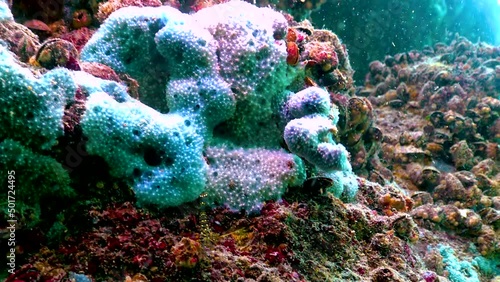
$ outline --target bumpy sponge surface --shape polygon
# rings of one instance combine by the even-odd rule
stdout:
[[[6,0],[1,0],[0,3],[0,21],[9,21],[14,20],[13,17]]]
[[[217,75],[217,42],[209,32],[198,24],[192,17],[186,14],[179,14],[171,13],[167,24],[155,36],[155,41],[157,45],[157,49],[163,56],[166,60],[168,69],[172,79],[211,75],[212,76]]]
[[[348,153],[344,146],[335,142],[333,137],[336,132],[336,124],[338,120],[338,109],[334,106],[330,106],[329,94],[323,89],[316,87],[311,87],[294,94],[289,95],[286,101],[280,111],[283,120],[288,122],[284,129],[284,139],[289,149],[294,153],[302,157],[322,170],[327,171],[352,171],[351,167],[348,160]]]
[[[65,69],[56,69],[47,73],[40,78],[36,78],[28,69],[21,67],[15,60],[12,54],[4,46],[0,46],[0,139],[10,138],[20,142],[24,145],[33,148],[47,150],[57,143],[57,138],[63,135],[63,127],[62,118],[64,111],[64,107],[69,100],[73,98],[76,88],[69,71]]]
[[[290,95],[283,109],[283,116],[286,121],[290,121],[296,118],[301,118],[307,116],[316,114],[321,115],[325,117],[329,115],[331,110],[330,99],[328,92],[320,88],[316,87],[310,87],[294,94]],[[336,124],[336,120],[332,120],[332,124]]]
[[[110,16],[84,48],[81,55],[82,60],[106,64],[119,73],[126,73],[139,81],[140,100],[151,108],[118,96],[103,88],[92,90],[82,124],[88,143],[89,152],[103,157],[110,165],[113,175],[120,177],[133,177],[134,190],[140,200],[165,206],[175,206],[194,199],[200,195],[206,183],[207,200],[236,209],[255,210],[265,199],[278,199],[290,185],[300,185],[305,175],[300,156],[318,168],[327,171],[351,171],[346,150],[331,138],[339,115],[331,109],[328,92],[312,87],[291,96],[286,89],[297,75],[286,63],[287,52],[284,37],[287,31],[287,21],[283,15],[268,8],[259,8],[243,1],[236,0],[203,9],[190,16],[168,7],[148,8],[130,7],[119,10]],[[280,150],[284,131],[285,140],[292,154]],[[205,164],[203,153],[210,161]]]
[[[225,83],[231,97],[236,100],[236,115],[228,115],[224,130],[229,132],[224,138],[245,146],[256,145],[273,145],[277,148],[280,132],[275,130],[273,101],[282,94],[295,76],[286,63],[286,45],[283,38],[287,30],[287,21],[283,15],[268,8],[259,8],[243,1],[233,1],[204,9],[192,15],[183,14],[171,7],[144,8],[136,7],[129,7],[121,9],[110,16],[82,50],[81,59],[85,61],[102,63],[111,67],[119,73],[126,73],[139,82],[140,101],[164,113],[169,112],[172,99],[168,99],[178,91],[178,80],[197,79],[212,80],[214,84]],[[234,109],[228,112],[234,113]]]
[[[0,142],[0,176],[4,181],[1,190],[5,196],[2,200],[2,205],[6,207],[7,194],[13,196],[16,200],[16,209],[22,218],[26,216],[31,218],[27,221],[33,224],[37,223],[39,219],[43,205],[49,205],[54,201],[67,200],[76,196],[76,194],[70,186],[70,178],[67,171],[55,159],[41,155],[24,146],[19,142],[9,139]],[[12,182],[14,194],[8,193],[8,175],[12,174],[17,181]],[[2,213],[7,210],[2,209]]]
[[[286,58],[287,54],[285,44],[277,43],[275,38],[286,33],[288,25],[286,19],[279,13],[269,8],[259,8],[243,1],[233,1],[204,9],[193,15],[194,20],[202,27],[208,30],[213,36],[217,42],[218,59],[221,75],[237,93],[244,95],[249,94],[266,92],[270,95],[277,91],[282,91],[288,84]]]
[[[211,204],[224,205],[236,211],[243,209],[250,212],[260,210],[263,200],[280,199],[282,194],[286,191],[287,187],[299,185],[305,180],[305,172],[301,159],[289,153],[279,150],[249,149],[230,149],[223,147],[211,147],[207,149],[206,155],[209,166],[207,191],[207,201]]]
[[[98,155],[104,158],[110,166],[110,173],[116,177],[128,179],[133,178],[134,191],[141,202],[156,204],[162,206],[177,206],[185,202],[195,200],[202,192],[205,186],[206,176],[206,166],[202,154],[203,139],[196,133],[190,121],[184,117],[172,114],[164,115],[136,101],[119,103],[103,92],[91,94],[88,100],[86,113],[82,122],[82,128],[85,135],[90,137],[86,145],[89,153]]]
[[[158,110],[164,112],[168,111],[165,101],[164,93],[168,75],[166,58],[158,52],[155,37],[156,33],[167,24],[170,17],[179,16],[183,14],[172,7],[164,6],[160,7],[128,7],[120,9],[112,14],[92,37],[85,46],[81,53],[81,61],[96,62],[109,66],[119,73],[127,73],[139,82],[141,101],[148,105],[153,106]]]
[[[351,171],[351,167],[348,161],[348,153],[344,146],[340,144],[335,144],[331,135],[335,132],[335,127],[330,120],[322,116],[314,115],[290,121],[285,128],[284,137],[289,149],[293,152],[307,160],[321,169],[327,171],[335,170],[346,171]]]
[[[198,132],[207,138],[211,135],[213,128],[219,123],[227,119],[233,115],[235,110],[235,100],[228,84],[218,77],[212,77],[201,77],[197,79],[180,79],[170,81],[167,87],[167,102],[171,112],[187,117],[193,122],[193,126],[197,127]]]

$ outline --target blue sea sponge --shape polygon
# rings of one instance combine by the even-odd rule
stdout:
[[[89,137],[86,145],[88,152],[103,157],[110,166],[110,172],[113,176],[130,180],[139,202],[155,204],[161,206],[176,206],[196,199],[204,191],[206,180],[206,165],[202,156],[203,140],[196,132],[195,128],[185,117],[174,114],[164,115],[136,101],[119,103],[104,92],[100,92],[90,95],[86,105],[87,109],[81,124],[84,134]]]
[[[327,187],[326,190],[331,193],[336,197],[346,202],[352,202],[356,196],[359,186],[356,175],[351,171],[332,171],[332,172],[325,173],[324,177],[325,176],[330,178],[333,180],[333,184],[331,187]]]
[[[289,185],[298,185],[305,177],[302,161],[297,155],[323,170],[351,171],[344,148],[332,140],[338,115],[330,105],[328,92],[315,87],[291,96],[286,89],[295,78],[297,73],[286,64],[287,51],[283,36],[287,30],[287,21],[282,14],[267,8],[260,8],[245,2],[237,0],[203,9],[191,15],[183,14],[170,7],[147,8],[131,7],[119,10],[108,18],[84,48],[81,55],[82,60],[106,64],[119,73],[126,73],[139,82],[140,100],[151,108],[128,98],[118,85],[96,81],[96,85],[79,81],[89,94],[86,112],[81,122],[84,134],[89,140],[87,146],[89,152],[104,158],[110,166],[112,175],[130,179],[138,198],[144,202],[167,206],[175,206],[194,199],[206,188],[207,200],[233,208],[254,210],[266,199],[278,199]],[[292,154],[280,150],[283,134]],[[259,159],[262,165],[254,164],[251,159]],[[203,150],[206,157],[213,160],[205,164]]]
[[[20,66],[6,47],[0,45],[0,125],[0,140],[8,138],[13,139],[28,147],[47,150],[57,143],[57,138],[63,135],[63,125],[62,120],[65,105],[72,100],[76,91],[76,86],[69,71],[65,69],[55,69],[38,78],[26,68]]]
[[[126,73],[138,81],[140,86],[139,91],[142,102],[162,112],[168,112],[163,94],[168,77],[168,65],[166,59],[158,52],[155,37],[156,33],[166,25],[170,17],[182,15],[181,12],[171,7],[164,6],[160,7],[128,7],[120,9],[112,14],[101,26],[84,47],[81,53],[81,61],[96,62],[109,66],[119,73]],[[175,53],[170,55],[174,57]]]
[[[99,62],[112,67],[115,71],[122,72],[126,72],[134,76],[141,77],[147,74],[155,68],[165,68],[164,59],[156,49],[155,34],[166,25],[172,15],[182,15],[182,13],[174,8],[166,6],[161,7],[125,7],[111,14],[87,43],[81,53],[82,60],[93,62]]]
[[[172,79],[181,78],[188,78],[198,76],[217,75],[217,42],[207,30],[201,27],[193,20],[191,16],[184,14],[172,14],[167,24],[155,35],[155,41],[157,45],[157,49],[167,60],[168,69]]]
[[[192,16],[197,23],[211,33],[218,45],[219,73],[239,95],[260,95],[266,93],[268,97],[283,91],[293,78],[289,76],[286,60],[287,55],[286,46],[275,38],[276,34],[285,34],[288,27],[287,21],[283,15],[269,8],[259,8],[251,4],[241,1],[232,1],[201,10]]]
[[[87,73],[82,71],[77,72],[73,72],[73,80],[83,92],[89,94],[87,95],[92,95],[93,93],[104,92],[111,96],[118,102],[130,102],[134,100],[129,96],[127,91],[127,87],[115,81],[106,80],[99,78],[93,76]]]
[[[332,124],[332,120],[320,115],[313,115],[290,121],[285,127],[284,136],[285,141],[290,151],[304,158],[311,163],[321,169],[327,171],[337,170],[344,171],[351,171],[352,169],[348,159],[348,153],[344,146],[340,144],[336,144],[333,139],[332,134],[336,132],[336,127]]]
[[[290,92],[282,103],[280,110],[281,124],[287,124],[284,127],[284,139],[290,151],[302,157],[317,168],[323,173],[327,173],[329,177],[333,178],[335,183],[331,190],[335,196],[341,197],[345,191],[346,195],[342,198],[352,199],[356,193],[357,189],[357,183],[352,173],[352,169],[348,159],[349,154],[343,145],[338,144],[334,141],[333,137],[337,130],[336,125],[339,118],[338,108],[330,103],[329,93],[325,90],[317,87],[310,87],[294,94]]]
[[[13,176],[14,181],[12,181],[14,194],[8,193],[16,199],[16,211],[22,217],[16,219],[21,220],[25,219],[24,217],[28,216],[27,223],[34,224],[38,223],[43,205],[49,205],[60,200],[66,201],[75,197],[77,195],[70,186],[70,178],[67,171],[54,159],[50,157],[41,155],[24,146],[19,142],[9,139],[5,139],[0,144],[0,177],[5,181],[1,189],[5,196],[3,202],[7,200],[9,175]],[[2,202],[3,207],[7,207],[6,203]],[[6,211],[6,209],[2,209],[2,213]]]
[[[267,8],[260,8],[242,1],[232,1],[227,3],[213,6],[191,15],[183,14],[174,8],[166,7],[149,8],[143,7],[129,7],[121,9],[110,16],[82,50],[81,57],[82,61],[97,62],[110,66],[119,73],[126,73],[139,82],[139,95],[142,102],[166,114],[170,110],[165,98],[175,92],[171,86],[180,84],[174,81],[181,79],[211,79],[215,81],[223,81],[231,91],[236,101],[236,114],[226,118],[224,131],[230,133],[223,137],[235,143],[247,146],[259,146],[264,145],[278,147],[281,133],[275,126],[273,104],[276,98],[283,94],[286,88],[295,77],[294,72],[286,63],[286,45],[282,37],[287,31],[287,21],[282,14]]]
[[[179,79],[170,81],[167,87],[166,95],[168,106],[172,113],[176,113],[186,117],[189,117],[194,126],[198,128],[200,134],[208,138],[212,133],[213,128],[218,124],[232,116],[235,111],[235,106],[236,102],[233,94],[228,84],[216,76],[214,77],[201,77],[197,79]]]
[[[496,258],[495,256],[489,257],[478,256],[473,259],[472,264],[474,266],[479,269],[479,271],[483,274],[490,276],[499,276],[500,274],[500,267],[498,264],[498,255]]]
[[[226,3],[201,10],[192,16],[195,21],[211,33],[217,44],[218,73],[229,85],[237,100],[236,114],[225,122],[224,126],[220,132],[224,133],[223,138],[233,143],[247,147],[278,147],[281,133],[276,127],[274,102],[285,93],[285,89],[295,77],[295,73],[286,63],[286,43],[279,37],[286,33],[288,26],[285,17],[281,14],[268,8],[260,8],[242,1],[231,1]]]

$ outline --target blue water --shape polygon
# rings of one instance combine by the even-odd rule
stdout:
[[[373,0],[369,1],[361,0],[331,0],[322,6],[319,10],[312,13],[311,17],[315,26],[332,30],[342,38],[344,44],[348,46],[351,63],[356,72],[355,78],[358,82],[362,81],[368,65],[371,61],[382,58],[388,54],[394,54],[415,49],[421,50],[426,45],[432,46],[439,41],[448,44],[458,34],[467,38],[474,43],[480,41],[495,45],[500,44],[500,0],[429,0],[411,1],[389,0]]]

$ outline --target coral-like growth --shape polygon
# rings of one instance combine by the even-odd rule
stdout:
[[[183,268],[194,268],[199,262],[203,253],[202,247],[200,243],[187,237],[183,237],[180,241],[171,248],[171,253],[175,258],[174,262],[176,266]]]
[[[87,146],[88,152],[103,157],[108,163],[114,164],[109,172],[116,177],[132,177],[135,185],[134,189],[138,198],[147,203],[152,203],[167,206],[176,206],[196,199],[205,187],[205,164],[202,154],[202,141],[189,123],[184,117],[176,115],[165,116],[135,101],[119,103],[105,93],[96,93],[91,96],[86,104],[87,110],[82,122],[82,128],[84,133],[90,137]]]
[[[283,131],[289,150],[321,169],[350,172],[348,155],[343,146],[334,142],[331,136],[338,118],[330,105],[328,93],[318,88],[311,88],[295,95],[289,95],[285,88],[295,79],[296,71],[285,64],[286,52],[283,37],[287,29],[287,22],[282,15],[267,8],[258,8],[244,2],[235,1],[202,10],[190,16],[169,7],[149,8],[128,7],[112,14],[82,50],[82,60],[110,65],[118,74],[127,74],[138,81],[140,100],[164,114],[156,113],[151,109],[134,102],[118,103],[103,94],[92,94],[87,104],[87,111],[82,122],[83,133],[89,138],[88,152],[104,157],[113,166],[111,173],[118,177],[134,177],[133,185],[140,201],[168,206],[174,206],[195,199],[208,184],[211,203],[225,204],[234,209],[256,209],[264,199],[277,199],[289,185],[300,185],[305,175],[300,159],[279,151]],[[245,162],[253,162],[266,152],[272,157],[276,171],[271,171],[265,161],[253,167],[246,166]],[[236,152],[233,147],[253,148],[237,157],[242,163],[225,160]],[[205,166],[202,149],[214,145],[221,149],[207,150],[205,157],[216,159]],[[255,19],[261,17],[263,21],[247,21],[243,18]],[[318,120],[322,128],[312,130]],[[223,167],[228,170],[223,173],[216,173]],[[235,11],[241,13],[240,17],[232,16]],[[262,175],[260,182],[253,176]],[[260,146],[264,151],[252,150]]]
[[[72,100],[76,90],[76,86],[69,73],[66,69],[57,69],[47,73],[39,80],[28,69],[20,67],[13,56],[4,46],[0,46],[0,100],[2,104],[0,111],[0,139],[11,138],[30,148],[48,149],[57,143],[57,138],[63,135],[62,119],[65,105]]]
[[[133,277],[140,273],[143,281],[188,281],[194,279],[201,281],[230,281],[235,278],[269,281],[329,281],[338,279],[359,280],[369,280],[373,277],[379,277],[391,270],[392,275],[408,280],[412,277],[419,277],[425,272],[408,242],[415,238],[414,224],[411,218],[402,215],[392,216],[379,215],[363,204],[345,204],[331,195],[321,195],[312,200],[301,194],[301,203],[269,202],[262,206],[260,214],[250,217],[242,213],[235,213],[227,209],[219,208],[207,212],[204,218],[167,212],[158,217],[135,208],[129,203],[113,206],[103,210],[92,209],[88,215],[93,228],[81,235],[68,238],[59,248],[52,250],[45,248],[30,259],[31,264],[24,265],[8,282],[30,275],[62,278],[71,275],[70,271],[84,273],[96,280],[106,280],[123,281],[126,276]],[[202,237],[205,227],[215,233],[209,246]],[[374,188],[392,190],[388,187],[362,187],[363,195],[367,200]]]
[[[269,8],[259,8],[241,1],[233,1],[202,10],[192,15],[183,14],[172,7],[129,7],[113,13],[92,37],[80,54],[71,42],[58,38],[44,41],[30,61],[32,67],[55,68],[41,75],[21,66],[5,47],[1,47],[1,94],[2,101],[0,138],[14,140],[36,152],[55,148],[58,143],[67,144],[84,143],[83,153],[101,157],[108,165],[110,177],[121,179],[132,187],[140,202],[162,206],[176,206],[195,200],[205,189],[208,193],[207,203],[227,206],[234,210],[245,209],[256,212],[265,200],[279,199],[289,187],[302,185],[306,177],[306,165],[312,174],[331,173],[336,195],[342,196],[344,189],[351,199],[356,192],[346,150],[333,140],[334,127],[338,120],[336,109],[331,106],[327,92],[316,87],[294,94],[286,89],[303,69],[290,67],[286,62],[287,53],[284,38],[288,28],[287,19],[281,14]],[[138,101],[130,97],[121,79],[130,82],[129,92],[134,93],[138,83]],[[63,147],[59,147],[51,157],[62,155]],[[291,154],[284,151],[283,135]],[[320,128],[309,129],[319,120]],[[111,67],[107,75],[102,72]],[[103,78],[96,78],[85,71]],[[308,161],[305,166],[301,157]]]
[[[440,253],[443,257],[443,261],[446,271],[448,271],[448,276],[451,281],[479,281],[479,278],[477,272],[471,263],[467,261],[460,261],[455,255],[455,251],[451,247],[444,245],[440,245],[438,249]]]
[[[342,145],[334,144],[332,136],[335,130],[335,128],[331,121],[322,117],[313,116],[293,120],[286,125],[284,137],[290,150],[301,156],[319,168],[325,170],[336,170],[347,171],[352,170],[348,161],[348,153]]]
[[[55,36],[39,45],[36,37],[14,21],[0,1],[0,35],[6,42],[0,48],[0,178],[16,181],[16,211],[1,217],[17,218],[15,255],[20,268],[5,281],[15,281],[243,281],[436,281],[473,279],[482,281],[500,272],[495,262],[500,252],[500,179],[499,156],[500,120],[498,48],[457,38],[450,46],[441,45],[387,57],[384,62],[372,62],[365,87],[354,90],[347,49],[333,32],[314,29],[308,21],[296,22],[288,15],[237,0],[214,6],[220,0],[198,1],[115,0],[101,3],[101,11],[131,5],[160,7],[127,7],[110,14],[97,30],[98,1],[67,1],[44,21],[31,19],[24,23],[42,37]],[[284,1],[269,4],[292,11],[298,7],[310,9],[321,0],[296,2]],[[452,249],[428,247],[444,240]],[[160,3],[175,5],[182,11],[196,10],[188,15]]]
[[[17,199],[15,208],[16,214],[7,215],[7,210],[2,210],[1,217],[5,219],[17,219],[20,224],[27,225],[31,227],[37,224],[40,218],[42,211],[48,209],[51,201],[66,201],[76,196],[75,192],[70,187],[70,179],[67,171],[55,160],[49,157],[38,154],[18,142],[11,139],[5,139],[0,144],[0,178],[9,180],[8,175],[12,174],[14,180],[11,185],[13,193],[8,193],[13,197],[8,199]],[[1,190],[7,194],[7,184]],[[62,209],[64,205],[60,205],[58,209]],[[12,218],[5,218],[8,216]]]
[[[322,170],[331,171],[331,170],[350,171],[351,169],[348,159],[348,153],[342,145],[335,143],[333,137],[337,130],[335,126],[338,120],[338,111],[335,106],[332,109],[329,103],[329,96],[327,92],[319,88],[311,87],[290,96],[287,101],[282,110],[282,114],[287,122],[284,131],[284,139],[289,149],[294,153],[302,157]]]
[[[319,249],[299,257],[301,237],[310,236],[320,243],[323,235],[310,233],[319,221],[328,230],[339,228],[341,235],[327,235],[329,248],[336,239],[344,239],[352,233],[342,200],[353,201],[358,189],[358,180],[352,172],[347,151],[337,140],[336,125],[340,120],[338,108],[331,105],[331,92],[304,82],[305,66],[287,64],[287,33],[290,19],[269,8],[259,8],[243,1],[232,1],[201,10],[191,15],[184,14],[171,7],[127,7],[112,13],[94,34],[88,7],[71,7],[72,27],[78,29],[64,39],[49,39],[41,45],[27,67],[21,66],[5,48],[1,49],[1,99],[6,101],[2,120],[0,155],[5,155],[8,168],[30,172],[34,169],[52,176],[41,182],[44,189],[34,192],[27,206],[36,213],[45,208],[39,204],[46,199],[74,199],[53,225],[44,229],[53,246],[62,241],[58,250],[43,249],[9,279],[37,279],[41,277],[80,279],[178,281],[190,276],[202,281],[228,281],[240,277],[264,281],[301,281],[306,276],[299,273],[296,266],[312,277],[318,264],[311,266],[304,262],[318,255]],[[138,210],[131,204],[115,205],[102,212],[103,199],[93,199],[94,195],[108,195],[113,192],[124,187],[133,191],[139,204],[157,211],[151,204],[161,207],[161,211],[174,211],[170,207],[185,208],[202,195],[200,217],[158,218]],[[333,33],[318,32],[313,38],[319,43],[310,45],[310,58],[317,61],[325,73],[333,72],[340,77],[351,72],[345,51]],[[401,256],[405,242],[414,239],[412,221],[406,219],[388,220],[374,230],[370,227],[353,226],[365,235],[363,245],[384,255],[392,242],[391,221],[397,230],[397,256]],[[307,221],[299,204],[290,205],[282,198],[289,190],[307,197],[319,197],[329,204],[325,217],[316,206],[310,209],[312,221]],[[359,114],[356,127],[366,131],[369,113],[362,106]],[[88,229],[68,230],[68,224],[82,219],[94,228]],[[78,161],[65,171],[61,163],[76,155]],[[40,175],[32,173],[21,177],[30,186]],[[341,257],[329,252],[322,260],[339,263]],[[77,216],[69,210],[82,208],[90,210],[90,214]],[[347,78],[334,85],[339,89],[348,88],[351,81]],[[81,147],[76,154],[63,155],[71,146]],[[342,210],[341,218],[331,226],[335,210]],[[85,174],[102,168],[102,175]],[[33,191],[21,185],[24,194]],[[260,213],[248,218],[248,212]],[[80,49],[91,33],[92,38]],[[124,201],[109,197],[111,202]],[[46,32],[56,33],[49,27]]]

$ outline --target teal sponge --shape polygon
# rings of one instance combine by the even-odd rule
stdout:
[[[203,139],[197,134],[192,121],[188,118],[174,114],[164,115],[136,101],[119,103],[105,93],[99,92],[90,95],[86,105],[87,109],[82,122],[82,128],[84,133],[89,139],[86,145],[88,152],[103,157],[110,166],[110,172],[113,176],[130,180],[139,201],[164,206],[177,206],[183,203],[194,200],[202,193],[206,180],[206,165],[202,155]]]
[[[201,134],[207,137],[211,135],[212,131],[216,125],[232,116],[235,111],[235,101],[234,96],[228,84],[218,77],[212,77],[201,77],[197,79],[180,79],[170,81],[167,87],[167,102],[172,114],[173,112],[187,117],[191,117],[194,126],[196,126]]]
[[[439,245],[438,249],[443,258],[443,263],[445,264],[445,268],[449,273],[448,277],[450,281],[455,282],[480,282],[478,274],[473,266],[470,262],[466,261],[459,261],[455,255],[455,251],[451,247],[444,245]]]
[[[168,66],[166,58],[158,52],[155,37],[156,33],[165,26],[171,16],[183,14],[171,7],[127,7],[114,12],[101,26],[84,47],[81,53],[81,61],[96,62],[109,66],[119,73],[126,73],[138,81],[140,86],[139,93],[142,102],[162,112],[168,112],[165,100],[164,93],[168,75]]]
[[[349,162],[349,155],[343,144],[337,144],[334,140],[334,136],[336,132],[336,124],[339,119],[339,113],[337,107],[330,104],[330,96],[326,90],[316,87],[310,87],[296,93],[289,93],[282,103],[280,110],[281,124],[284,124],[284,139],[290,151],[295,154],[302,157],[313,165],[313,175],[326,177],[332,179],[332,185],[326,189],[337,197],[345,201],[353,201],[357,192],[359,187],[356,176],[352,171],[352,168]]]
[[[37,154],[30,149],[25,147],[18,142],[11,139],[7,139],[0,143],[0,175],[1,179],[7,180],[9,171],[14,171],[15,180],[14,184],[15,188],[16,210],[22,217],[29,216],[29,224],[37,224],[41,213],[41,206],[45,203],[53,203],[59,200],[67,201],[76,195],[70,186],[70,179],[66,170],[55,160],[49,157]],[[7,190],[8,186],[6,184],[1,186],[5,196],[1,201],[7,201]],[[7,204],[2,203],[5,208]]]
[[[171,7],[129,7],[118,10],[107,19],[82,50],[81,57],[83,61],[102,63],[109,66],[119,73],[125,73],[137,80],[140,86],[139,93],[141,102],[163,113],[169,113],[171,98],[167,103],[166,98],[175,94],[175,89],[184,80],[209,79],[229,90],[236,103],[236,111],[227,111],[238,115],[227,115],[223,132],[230,132],[222,138],[246,146],[262,145],[278,147],[281,133],[277,130],[274,122],[273,101],[284,93],[285,89],[296,76],[286,62],[286,46],[283,36],[287,30],[287,21],[282,14],[267,8],[260,8],[242,1],[232,1],[204,9],[192,15],[183,14]]]
[[[70,72],[65,69],[55,69],[38,78],[26,68],[21,67],[15,60],[12,54],[4,46],[0,46],[0,125],[0,139],[10,138],[16,140],[29,147],[47,150],[57,143],[57,138],[63,135],[63,126],[62,119],[65,105],[73,98],[76,91],[76,86],[72,79]]]
[[[155,35],[155,41],[157,45],[157,49],[167,60],[168,69],[172,79],[212,75],[211,76],[217,75],[217,42],[207,30],[199,26],[189,15],[172,13],[168,23]]]
[[[73,72],[73,77],[74,81],[82,91],[82,92],[92,96],[93,93],[104,92],[114,98],[118,102],[129,102],[134,100],[128,94],[126,86],[114,81],[106,80],[99,78],[93,76],[85,72],[81,71],[76,71],[78,72]]]
[[[489,276],[499,276],[500,274],[499,257],[497,256],[499,255],[486,258],[488,257],[478,256],[473,259],[472,264],[478,268],[482,274]]]
[[[286,19],[283,15],[269,8],[259,8],[249,3],[242,1],[229,1],[229,2],[203,9],[192,15],[196,23],[210,32],[218,45],[217,54],[219,65],[219,74],[229,83],[236,93],[242,96],[249,95],[254,97],[261,96],[271,97],[283,91],[293,78],[289,77],[286,61],[287,53],[285,43],[281,41],[277,37],[286,33],[288,26]]]
[[[88,152],[103,157],[109,165],[114,176],[129,179],[140,201],[166,206],[175,206],[194,199],[207,189],[207,199],[237,209],[243,208],[254,210],[264,199],[278,199],[288,186],[301,184],[305,176],[301,157],[308,161],[315,170],[351,172],[347,152],[343,146],[334,142],[335,125],[339,114],[330,106],[329,95],[325,90],[313,87],[292,95],[286,89],[298,74],[286,64],[287,51],[284,36],[288,28],[287,20],[283,15],[268,8],[259,8],[243,1],[236,0],[206,8],[188,16],[170,7],[145,8],[129,7],[113,13],[103,24],[84,48],[81,55],[82,60],[106,64],[119,73],[126,73],[139,82],[141,103],[119,97],[117,88],[94,88],[90,85],[81,86],[90,94],[82,123],[83,132],[88,139]],[[292,154],[281,151],[283,136]],[[339,182],[344,191],[352,198],[352,191]],[[212,162],[204,163],[204,153]],[[259,159],[261,164],[252,163],[252,159]]]
[[[102,63],[111,67],[118,72],[127,72],[134,76],[141,76],[145,75],[156,67],[164,67],[164,58],[156,51],[155,35],[169,20],[169,15],[182,15],[182,13],[171,7],[164,6],[155,8],[149,7],[138,8],[136,7],[128,7],[120,9],[110,15],[88,42],[82,51],[82,60]]]
[[[340,199],[345,202],[350,202],[354,201],[356,195],[359,188],[359,186],[356,175],[350,171],[332,171],[327,173],[321,172],[318,174],[327,177],[333,180],[333,184],[325,189],[336,197]]]

